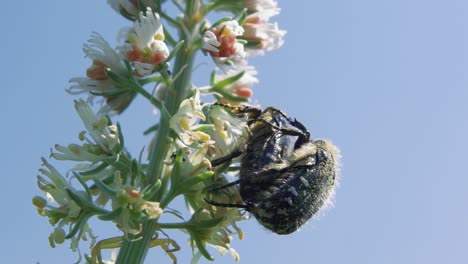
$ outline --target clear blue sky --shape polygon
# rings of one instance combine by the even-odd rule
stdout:
[[[284,47],[252,61],[259,71],[260,84],[254,88],[255,98],[263,106],[274,105],[306,124],[315,138],[331,138],[343,152],[343,170],[334,208],[292,236],[278,236],[266,231],[254,220],[240,224],[246,233],[244,241],[235,240],[233,246],[241,256],[241,263],[360,263],[435,263],[468,263],[468,175],[466,171],[468,140],[468,0],[400,0],[386,1],[365,0],[279,1],[282,12],[277,19],[281,28],[288,31]],[[0,195],[3,211],[0,218],[3,234],[0,243],[3,263],[71,263],[77,258],[65,246],[49,249],[47,238],[51,229],[45,218],[39,218],[31,204],[31,197],[39,193],[34,182],[41,156],[47,156],[54,143],[70,144],[82,128],[72,104],[72,97],[64,92],[69,78],[82,75],[90,61],[84,58],[80,48],[94,30],[113,43],[115,32],[127,23],[106,5],[105,1],[82,0],[78,1],[5,1],[0,19],[2,60],[2,101],[0,105],[2,188]],[[130,150],[136,152],[149,140],[138,134],[149,124],[149,106],[141,99],[141,104],[123,115],[121,120]],[[148,263],[169,263],[157,248],[148,258]],[[179,239],[183,249],[177,254],[181,263],[188,263],[191,250]],[[235,263],[230,256],[216,256],[217,263]],[[197,75],[211,69],[211,65],[201,64]],[[195,81],[200,85],[206,84],[206,76]]]

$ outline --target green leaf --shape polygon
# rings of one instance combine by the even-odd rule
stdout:
[[[145,12],[146,10],[146,4],[144,0],[138,0],[137,4],[139,11]],[[156,11],[155,9],[154,11]]]
[[[97,166],[97,167],[90,170],[85,171],[81,172],[79,172],[80,175],[87,176],[93,175],[98,173],[102,171],[109,166],[107,163],[101,163],[101,164]]]
[[[244,47],[247,48],[253,48],[257,47],[262,43],[259,41],[248,41],[245,45],[244,43]]]
[[[98,218],[104,221],[111,221],[117,219],[120,215],[122,211],[122,208],[120,207],[115,210],[106,214],[100,215],[99,214]]]
[[[157,131],[159,127],[159,124],[156,124],[152,126],[145,130],[143,133],[145,136],[152,132]]]
[[[212,124],[199,124],[197,128],[193,130],[195,131],[199,131],[207,133],[215,132],[216,131],[214,125]]]
[[[199,250],[199,251],[207,260],[214,261],[214,257],[208,252],[204,244],[199,238],[195,236],[193,239],[194,240],[196,245]]]
[[[161,76],[150,76],[150,77],[138,79],[137,81],[140,86],[143,86],[149,83],[156,82],[161,82],[162,78]]]
[[[216,70],[213,70],[210,75],[210,83],[213,87],[215,84],[215,82]]]
[[[124,148],[124,139],[121,128],[120,123],[117,122],[116,127],[117,125],[117,131],[119,139],[119,149],[118,149],[117,153],[121,153]]]
[[[166,58],[166,62],[170,61],[173,57],[175,57],[180,49],[183,45],[184,44],[184,40],[180,40],[182,41],[178,42],[171,52],[167,59]]]
[[[165,208],[164,211],[164,213],[168,213],[173,215],[183,221],[184,221],[184,219],[181,212],[178,211],[174,209],[169,208]]]
[[[90,191],[88,187],[81,177],[80,176],[79,174],[74,171],[72,173],[74,176],[82,186],[85,190],[87,195],[87,199],[90,201],[92,201],[92,196]]]
[[[70,189],[66,188],[66,191],[67,193],[70,197],[79,207],[83,209],[88,208],[93,206],[88,202],[90,201],[85,201],[82,197]]]
[[[106,70],[106,75],[112,82],[115,86],[119,87],[123,87],[122,85],[124,84],[131,83],[128,78],[124,77],[121,76],[109,70]]]
[[[117,197],[117,193],[107,185],[101,181],[97,179],[93,179],[96,185],[99,189],[99,190],[110,198],[112,199],[116,199]]]
[[[197,221],[191,224],[197,228],[212,228],[219,225],[225,219],[222,217],[218,218],[215,218],[207,220]]]
[[[225,22],[233,20],[232,19],[232,17],[226,17],[224,18],[223,18],[215,22],[211,27],[212,28],[214,28],[221,24]]]
[[[177,184],[179,181],[183,159],[183,153],[182,149],[179,149],[177,152],[174,165],[171,174],[171,180],[174,184],[172,185],[176,186],[176,182]]]
[[[180,187],[180,191],[183,192],[184,190],[188,190],[192,187],[201,182],[204,181],[209,178],[215,173],[211,171],[207,171],[207,172],[197,175],[198,176],[191,177],[183,182]]]
[[[243,71],[233,76],[227,78],[223,80],[216,83],[213,88],[217,87],[218,88],[223,89],[227,86],[232,84],[240,79],[245,73],[245,71]]]
[[[148,186],[144,189],[146,189],[144,192],[143,199],[148,200],[150,200],[154,195],[160,188],[162,184],[161,180],[159,179],[158,179],[155,184],[151,185],[153,186]]]
[[[207,25],[207,21],[205,20],[204,20],[200,23],[199,30],[199,35],[202,36],[203,36],[203,34],[206,29]]]
[[[76,223],[73,227],[69,234],[66,235],[65,238],[68,239],[72,238],[78,231],[82,229],[87,222],[87,221],[91,216],[92,215],[82,213],[79,217]]]
[[[245,22],[247,15],[247,9],[245,9],[247,8],[243,9],[241,13],[239,15],[237,19],[239,24],[239,25],[243,26]]]
[[[238,102],[248,102],[248,99],[243,97],[237,96],[227,92],[223,89],[219,89],[218,87],[212,87],[214,88],[210,89],[211,92],[218,93],[222,97],[229,101]]]

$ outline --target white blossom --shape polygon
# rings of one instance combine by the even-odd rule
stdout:
[[[265,51],[270,51],[277,48],[281,47],[284,43],[283,37],[287,32],[279,29],[277,23],[272,23],[268,20],[273,16],[278,14],[280,10],[272,9],[270,10],[261,11],[248,15],[243,26],[245,30],[243,35],[243,39],[253,43],[257,43],[257,45],[249,45],[246,51],[249,56],[263,55]]]
[[[153,12],[151,8],[148,7],[145,13],[141,12],[140,11],[138,19],[134,23],[133,29],[127,32],[128,34],[126,38],[128,42],[118,48],[134,66],[138,75],[145,76],[151,74],[156,66],[163,62],[169,55],[169,50],[164,41],[165,38],[163,28],[158,14]]]
[[[196,130],[197,126],[196,123],[200,120],[205,120],[205,116],[202,111],[203,106],[201,103],[198,90],[197,89],[194,96],[190,98],[186,99],[181,103],[177,112],[170,120],[170,126],[177,134],[181,141],[185,144],[189,146],[195,143],[202,142],[206,142],[210,140],[210,137],[206,133]]]
[[[91,138],[85,137],[86,131],[80,132],[79,139],[86,142],[81,145],[75,144],[71,144],[67,146],[55,145],[57,152],[53,152],[51,156],[58,160],[67,160],[82,161],[99,162],[109,157],[116,156],[120,150],[120,143],[117,126],[108,124],[108,119],[104,116],[98,117],[91,109],[87,103],[82,100],[75,101],[75,108],[81,119],[87,131]]]

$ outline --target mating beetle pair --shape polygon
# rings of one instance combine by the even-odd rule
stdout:
[[[213,166],[217,166],[241,155],[239,179],[233,182],[215,189],[218,190],[239,184],[239,190],[244,204],[225,204],[210,200],[205,201],[216,206],[243,208],[254,216],[262,226],[278,234],[290,234],[299,228],[329,202],[334,193],[339,159],[339,150],[329,142],[322,140],[311,140],[309,131],[298,121],[290,118],[280,110],[270,107],[262,111],[258,108],[246,107],[237,108],[225,106],[240,117],[247,114],[249,118],[248,124],[251,132],[251,136],[246,144],[227,156],[211,162]],[[219,104],[212,107],[220,107]]]

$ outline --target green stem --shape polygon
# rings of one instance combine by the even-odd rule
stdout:
[[[169,192],[169,194],[161,200],[160,205],[161,208],[163,208],[167,207],[170,202],[178,195],[173,193],[174,192]]]
[[[141,86],[140,85],[136,85],[136,89],[138,93],[139,93],[149,100],[156,108],[161,109],[161,102],[160,102],[155,98]]]
[[[155,82],[159,82],[161,81],[161,77],[159,76],[153,76],[149,77],[141,79],[138,80],[139,84],[143,86],[144,85],[148,84],[149,83]]]
[[[188,229],[194,226],[193,225],[192,223],[181,222],[183,223],[158,223],[158,227],[162,229]]]
[[[147,174],[149,184],[155,184],[164,172],[164,161],[167,156],[170,146],[171,139],[170,138],[169,117],[176,113],[181,101],[186,98],[190,84],[195,55],[191,47],[190,41],[187,41],[189,36],[185,36],[181,29],[181,39],[185,39],[184,45],[179,51],[175,59],[173,74],[180,74],[174,81],[169,80],[168,85],[168,89],[163,106],[166,108],[170,115],[161,114],[158,132],[156,135],[155,143],[151,151]],[[129,263],[142,264],[145,258],[156,229],[156,222],[153,220],[149,220],[143,223],[142,231],[140,237],[136,236],[129,236],[129,238],[124,240],[123,244],[116,261],[117,264],[124,264]],[[166,190],[162,187],[151,200],[160,201]],[[192,17],[186,17],[187,21],[192,21]],[[163,78],[168,78],[163,72]]]

